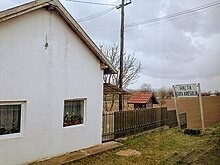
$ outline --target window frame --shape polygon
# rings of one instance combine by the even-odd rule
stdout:
[[[26,108],[26,101],[0,101],[0,105],[21,105],[21,112],[20,117],[21,115],[20,124],[20,132],[18,133],[14,133],[10,134],[0,135],[0,140],[2,140],[14,138],[19,138],[24,136],[24,120]]]
[[[86,118],[87,104],[87,98],[75,98],[73,99],[64,99],[63,103],[63,107],[62,122],[62,128],[67,129],[78,127],[84,126],[86,123]],[[64,119],[65,111],[64,109],[65,105],[65,101],[83,101],[83,117],[82,115],[83,119],[83,123],[74,125],[65,126],[63,125],[64,123]]]

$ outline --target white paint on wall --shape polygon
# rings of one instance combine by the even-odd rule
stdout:
[[[101,143],[102,125],[102,80],[103,72],[100,68],[100,62],[75,34],[55,11],[48,11],[44,8],[2,23],[0,25],[0,101],[21,101],[26,100],[26,105],[24,121],[24,136],[19,138],[5,139],[0,141],[0,164],[8,165],[21,164],[58,155],[91,146]],[[63,128],[64,99],[74,99],[76,98],[86,98],[85,124],[67,128]]]

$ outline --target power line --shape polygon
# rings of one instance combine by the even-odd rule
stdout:
[[[220,4],[220,2],[219,0],[208,4],[197,7],[183,11],[175,13],[165,16],[156,18],[143,21],[140,21],[135,23],[127,24],[125,28],[126,28],[125,32],[131,31],[133,30],[137,30],[137,28],[128,28],[131,27],[137,26],[143,24],[148,24],[148,26],[152,26],[157,24],[168,19],[171,20],[172,20],[183,15],[192,13],[197,14],[196,11],[198,11],[211,7],[215,6]],[[77,19],[78,22],[89,21],[87,20],[94,19],[103,15],[115,9],[115,6],[114,8],[108,9],[91,15]],[[101,31],[108,31],[117,32],[110,29],[98,29]],[[94,30],[93,28],[92,30]]]
[[[76,2],[77,3],[81,3],[93,5],[97,5],[108,6],[112,6],[116,7],[116,5],[114,4],[103,3],[95,2],[88,1],[76,0],[65,0],[67,1]]]
[[[161,21],[165,21],[167,20],[162,20],[160,21],[156,21],[148,24],[142,25],[145,27],[151,27],[157,25],[161,23]],[[126,32],[133,31],[134,30],[138,30],[137,27],[127,27],[125,31]],[[176,17],[172,17],[174,18],[170,18],[169,20],[174,20],[178,18]],[[192,15],[199,14],[197,13],[191,13],[190,17]],[[178,17],[181,18],[185,18],[183,17]]]
[[[81,18],[77,19],[77,22],[81,22],[88,21],[92,19],[94,19],[102,16],[110,12],[114,9],[116,9],[116,7],[114,7],[100,12],[98,12],[94,14],[89,15]]]
[[[137,27],[134,27],[130,28],[126,28],[125,33],[126,33],[130,31],[138,30],[138,28]],[[160,23],[161,22],[155,22],[153,23],[145,25],[147,24],[145,24],[144,27],[151,27]],[[171,18],[170,20],[172,20]],[[173,19],[174,19],[174,18],[173,17]]]
[[[171,14],[165,16],[152,19],[141,21],[140,21],[133,23],[127,24],[126,23],[125,28],[137,26],[144,24],[149,24],[162,21],[169,19],[178,17],[184,15],[196,12],[202,10],[212,7],[219,5],[220,5],[220,1],[219,0],[217,1],[207,4],[197,7],[190,9],[175,13]]]
[[[118,30],[108,29],[100,28],[102,29],[98,28],[93,28],[85,26],[83,26],[83,28],[94,31],[101,31],[106,32],[117,33],[121,32]]]

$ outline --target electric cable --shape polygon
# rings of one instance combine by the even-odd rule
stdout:
[[[116,7],[116,5],[112,4],[105,3],[95,2],[88,1],[76,0],[65,0],[68,1],[79,3],[83,3],[93,5],[97,5],[108,6],[112,6]]]
[[[94,14],[89,15],[75,20],[77,20],[77,22],[81,22],[88,21],[92,19],[94,19],[102,16],[110,12],[114,9],[116,9],[116,7],[114,7],[100,12],[98,12]]]
[[[126,28],[137,26],[145,24],[149,24],[162,21],[173,18],[180,17],[180,16],[196,12],[202,10],[212,7],[219,5],[220,5],[220,1],[217,1],[207,4],[197,7],[190,9],[175,13],[164,16],[151,19],[142,21],[134,22],[135,23],[126,24],[125,27]]]

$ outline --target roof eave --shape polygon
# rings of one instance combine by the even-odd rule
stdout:
[[[77,35],[87,46],[96,56],[100,61],[100,62],[104,63],[106,67],[102,70],[104,70],[104,74],[116,74],[117,72],[117,70],[112,66],[104,55],[96,45],[90,38],[86,33],[75,20],[68,12],[63,6],[63,5],[56,0],[54,0],[55,6],[56,4],[56,9],[60,15],[67,23],[70,27]]]
[[[43,7],[49,6],[51,1],[54,1],[52,0],[37,0],[39,1],[35,1],[31,2],[18,6],[5,10],[0,12],[0,23],[13,18],[27,13],[34,10],[39,9]]]

